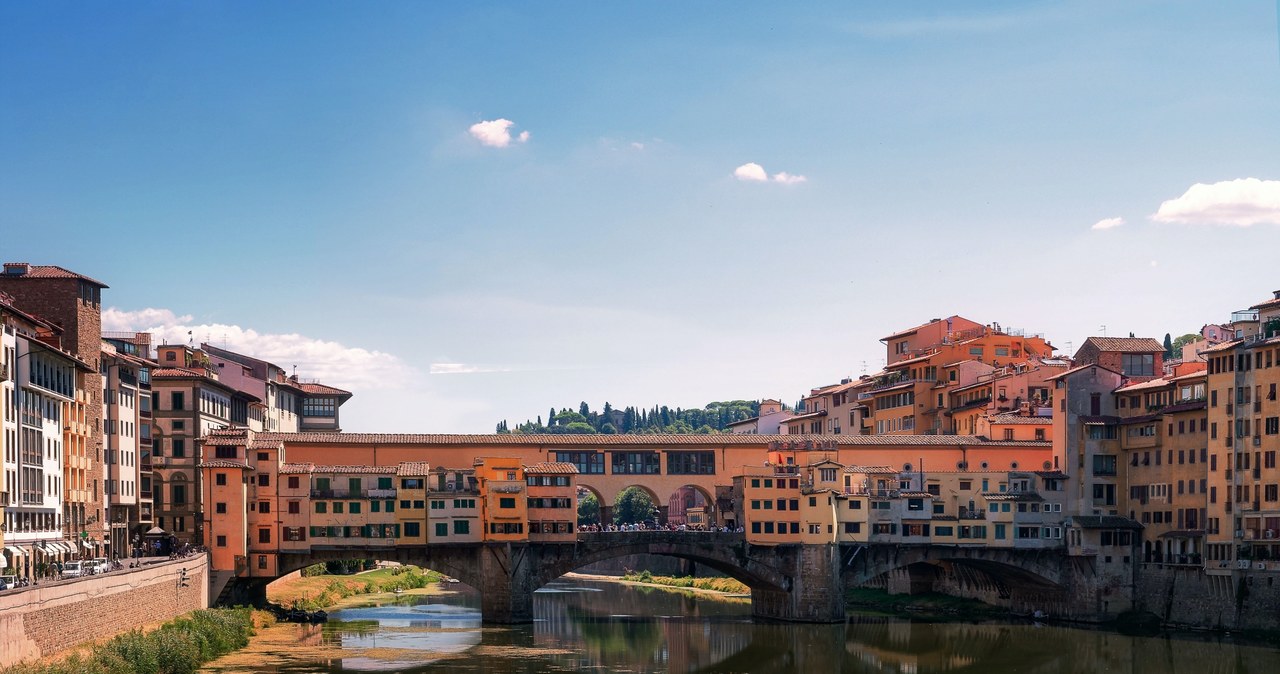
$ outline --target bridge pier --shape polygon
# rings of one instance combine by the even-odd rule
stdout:
[[[508,544],[486,544],[480,549],[478,575],[481,583],[475,588],[481,592],[481,608],[482,620],[487,623],[509,624],[533,622],[533,593],[537,588],[530,546],[523,544]]]
[[[795,622],[828,623],[843,622],[846,618],[843,588],[840,578],[840,548],[836,545],[787,545],[774,548],[782,571],[787,577],[790,586],[780,589],[752,588],[752,613],[756,618]]]

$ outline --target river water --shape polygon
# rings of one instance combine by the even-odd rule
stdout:
[[[256,672],[271,674],[300,674],[352,672],[729,672],[818,674],[828,672],[923,674],[934,672],[1018,673],[1239,673],[1276,674],[1280,671],[1280,648],[1235,644],[1228,638],[1130,637],[1111,632],[1021,623],[928,622],[866,615],[853,615],[846,625],[757,624],[751,621],[749,601],[614,583],[564,579],[537,592],[534,624],[510,627],[482,627],[476,595],[463,591],[441,595],[407,595],[335,611],[326,625],[284,625],[273,628],[276,645],[258,649],[261,654],[212,663],[207,673]]]

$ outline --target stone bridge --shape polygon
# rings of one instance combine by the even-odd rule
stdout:
[[[280,554],[280,575],[329,560],[373,558],[429,568],[457,579],[481,593],[482,614],[486,622],[511,623],[532,621],[533,592],[564,574],[598,561],[633,554],[663,555],[690,560],[739,580],[751,589],[753,615],[758,618],[800,622],[837,622],[845,620],[844,590],[849,587],[880,586],[895,594],[934,591],[972,597],[1020,611],[1044,610],[1058,616],[1087,617],[1093,613],[1091,600],[1096,594],[1095,574],[1059,551],[916,545],[752,545],[737,533],[646,531],[581,533],[575,543],[481,543],[383,547],[313,547],[307,554]],[[219,603],[261,603],[271,578],[236,578],[218,595]]]

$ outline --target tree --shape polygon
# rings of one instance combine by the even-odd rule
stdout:
[[[580,524],[600,524],[600,504],[598,499],[594,493],[589,493],[584,497],[579,499],[577,511],[578,515],[578,520]]]
[[[588,403],[584,401],[582,401],[579,408],[579,412],[584,418],[590,416],[590,409]]]
[[[1165,334],[1163,344],[1165,350],[1164,359],[1169,360],[1173,358],[1173,345],[1170,332]]]
[[[655,519],[658,511],[650,496],[643,489],[634,486],[624,489],[618,496],[613,509],[613,521],[618,524],[632,524]]]
[[[580,421],[574,421],[567,424],[563,424],[561,427],[564,433],[571,434],[595,434],[597,433],[596,429],[586,422]]]
[[[1176,354],[1180,355],[1184,347],[1201,339],[1201,335],[1197,333],[1188,333],[1174,339],[1172,343],[1173,351]]]

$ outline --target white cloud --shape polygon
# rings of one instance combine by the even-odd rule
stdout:
[[[1180,197],[1163,202],[1151,219],[1158,222],[1173,223],[1230,225],[1244,227],[1260,224],[1280,225],[1280,181],[1245,178],[1208,184],[1195,183]]]
[[[754,182],[766,182],[771,181],[783,184],[795,184],[807,181],[807,177],[802,175],[790,174],[786,172],[780,172],[770,177],[761,165],[751,162],[737,167],[734,171],[734,177],[741,181]]]
[[[1158,267],[1159,263],[1155,260],[1151,260],[1149,264],[1152,268]]]
[[[742,181],[762,182],[768,180],[768,176],[761,165],[754,163],[748,163],[737,167],[734,171],[734,177]]]
[[[470,135],[480,141],[482,145],[501,148],[509,146],[512,141],[511,128],[515,124],[510,120],[502,118],[495,120],[478,122],[469,127]],[[529,131],[521,131],[516,138],[517,143],[526,143],[531,137]]]
[[[483,365],[440,362],[442,363],[431,363],[429,373],[433,375],[448,374],[463,374],[492,373],[513,372],[511,368]]]
[[[1114,217],[1101,220],[1092,225],[1091,230],[1105,230],[1115,228],[1125,224],[1125,220],[1121,217]]]
[[[641,142],[632,142],[629,146],[633,149],[643,151],[645,148],[645,144]]]
[[[389,353],[355,347],[294,333],[288,334],[264,333],[237,325],[217,323],[194,323],[190,315],[178,315],[169,310],[149,308],[137,311],[123,311],[112,307],[103,311],[103,329],[113,331],[150,332],[153,336],[152,344],[185,344],[190,340],[197,345],[204,340],[216,346],[271,362],[291,372],[296,365],[299,377],[306,379],[319,379],[324,383],[354,391],[361,389],[399,388],[411,383],[416,376],[413,368],[399,358]]]

